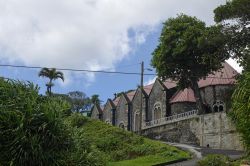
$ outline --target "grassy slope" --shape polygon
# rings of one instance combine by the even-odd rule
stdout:
[[[131,165],[136,166],[136,165],[145,166],[164,162],[182,158],[189,158],[190,156],[189,154],[178,149],[174,147],[164,144],[160,142],[147,139],[139,136],[133,133],[125,131],[115,127],[111,126],[99,121],[93,120],[87,120],[83,126],[79,128],[79,132],[82,132],[83,138],[87,138],[89,143],[96,147],[103,153],[110,163],[108,164],[111,166],[119,165],[120,166],[127,166]]]

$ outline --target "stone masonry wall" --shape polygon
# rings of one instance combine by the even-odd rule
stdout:
[[[151,138],[158,139],[169,142],[174,142],[204,146],[207,146],[208,143],[210,148],[227,149],[231,149],[242,150],[243,148],[241,143],[239,134],[236,132],[235,128],[227,116],[225,112],[221,112],[217,113],[214,113],[202,115],[189,119],[169,124],[164,125],[143,130],[143,134]]]
[[[110,122],[108,123],[112,124],[112,109],[111,105],[107,102],[103,110],[102,119],[104,122]]]
[[[218,100],[223,101],[226,105],[231,95],[230,90],[231,92],[234,87],[229,85],[217,85],[215,86],[210,86],[203,88],[200,89],[201,95],[204,103],[207,103],[211,109],[212,110],[213,105],[216,100]]]
[[[139,129],[134,126],[137,125],[139,126],[138,122],[136,122],[136,117],[135,119],[136,113],[140,113],[141,106],[140,102],[141,104],[141,92],[142,91],[138,90],[137,91],[132,102],[132,117],[131,115],[132,119],[131,121],[132,127],[132,131],[135,131]],[[143,96],[143,106],[142,111],[143,109],[142,114],[142,126],[144,126],[146,121],[146,111],[145,113],[146,107],[146,103],[147,105],[146,101],[145,96],[142,92]]]
[[[91,118],[94,119],[99,119],[99,112],[97,107],[96,104],[93,108],[92,112],[91,113]]]
[[[171,104],[171,111],[172,115],[178,114],[190,111],[197,109],[196,104],[197,103],[185,102],[178,102],[180,103],[175,103]]]
[[[119,125],[123,123],[125,128],[123,129],[127,129],[128,121],[128,105],[127,101],[124,96],[125,95],[122,95],[117,106],[115,116],[115,124],[118,128],[119,126]]]
[[[149,96],[149,108],[148,110],[149,120],[153,120],[154,108],[155,104],[158,103],[161,105],[161,113],[162,111],[161,117],[165,117],[166,113],[166,91],[164,91],[164,89],[161,84],[157,81],[156,80]]]

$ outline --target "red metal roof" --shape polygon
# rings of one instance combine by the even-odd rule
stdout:
[[[116,107],[120,99],[120,97],[118,97],[114,99],[113,102]]]
[[[144,86],[144,90],[147,94],[148,95],[149,95],[151,91],[154,84],[151,84]]]
[[[223,68],[218,71],[214,72],[213,74],[209,74],[205,79],[201,79],[198,83],[198,84],[200,88],[213,85],[230,85],[235,84],[235,80],[236,81],[234,77],[238,74],[238,72],[226,62],[223,63]]]
[[[197,83],[199,84],[199,88],[202,88],[207,86],[216,85],[230,85],[235,84],[235,80],[236,81],[234,77],[238,74],[238,72],[226,62],[222,64],[223,66],[223,68],[218,71],[214,72],[213,74],[209,74],[206,79],[202,79]],[[170,99],[170,103],[183,102],[196,102],[193,91],[191,88],[187,88],[189,89],[184,89],[183,91],[179,91]]]
[[[136,92],[137,91],[132,91],[126,94],[129,100],[132,101],[133,98]]]
[[[170,80],[172,79],[168,79],[163,82],[163,83],[167,89],[170,89],[177,86],[176,81]]]
[[[196,102],[193,91],[191,88],[187,88],[181,91],[177,91],[177,93],[170,99],[170,103],[185,102]]]
[[[176,82],[171,80],[172,79],[168,79],[163,82],[163,83],[166,88],[170,89],[177,86]],[[145,91],[147,95],[149,95],[151,91],[154,84],[155,83],[144,86],[144,91]]]

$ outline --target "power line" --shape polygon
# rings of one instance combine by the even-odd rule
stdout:
[[[129,72],[113,71],[99,70],[95,70],[79,69],[63,68],[55,68],[55,69],[63,71],[67,71],[80,72],[87,72],[98,73],[115,74],[133,75],[139,75],[142,73],[133,72]],[[23,68],[32,69],[41,69],[45,67],[32,66],[18,65],[1,64],[0,65],[0,66],[5,67]],[[147,73],[143,75],[149,75],[156,76],[156,74],[151,74]]]
[[[135,72],[130,72],[114,71],[100,70],[96,70],[80,69],[63,68],[55,68],[55,69],[63,71],[81,72],[85,72],[98,73],[111,74],[115,74],[132,75],[141,75],[141,73]],[[35,69],[41,69],[45,67],[33,66],[18,65],[4,64],[0,64],[1,67],[9,67],[18,68]],[[232,78],[224,77],[208,76],[204,77],[206,78],[210,78],[225,79],[233,79],[235,78],[231,77]],[[143,75],[148,76],[157,76],[157,74],[144,73]],[[198,77],[196,76],[190,76],[193,77]],[[165,82],[170,82],[166,80]],[[139,62],[138,64],[140,64]],[[128,64],[127,66],[129,66]],[[131,64],[130,66],[132,66]],[[49,68],[48,66],[47,68]],[[202,78],[201,79],[202,81]]]

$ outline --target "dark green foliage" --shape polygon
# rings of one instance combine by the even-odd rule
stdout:
[[[236,126],[238,132],[239,131],[241,133],[243,141],[247,150],[250,151],[250,72],[245,72],[238,81],[238,85],[233,94],[232,101],[233,99],[232,108],[233,109],[229,114],[233,121]]]
[[[206,27],[204,22],[201,21],[196,18],[185,15],[180,15],[176,18],[171,18],[167,20],[164,24],[160,38],[159,44],[153,53],[152,64],[156,69],[159,76],[164,79],[168,78],[172,78],[180,80],[179,84],[184,88],[190,86],[193,79],[197,81],[201,78],[206,76],[207,74],[217,70],[221,67],[221,62],[225,60],[227,57],[222,46],[224,43],[223,36],[220,31],[220,27],[213,26],[211,27]]]
[[[78,113],[73,113],[68,119],[68,123],[69,123],[71,127],[78,127],[76,128],[82,127],[87,121],[88,123],[88,119],[80,114]]]
[[[93,105],[96,104],[100,105],[100,101],[101,102],[99,98],[99,95],[95,94],[91,96],[91,102]]]
[[[164,24],[161,35],[159,40],[159,44],[152,54],[153,55],[151,62],[152,66],[156,68],[157,73],[160,78],[164,79],[171,78],[175,80],[178,80],[178,84],[181,89],[183,89],[187,87],[191,87],[194,91],[198,106],[199,110],[202,109],[201,98],[198,88],[198,80],[208,75],[208,74],[221,68],[222,66],[221,62],[222,62],[230,56],[225,50],[224,46],[225,44],[225,40],[224,36],[221,32],[221,26],[216,26],[206,27],[205,23],[201,21],[196,18],[182,14],[177,17],[168,19]]]
[[[7,165],[13,164],[14,165],[56,165],[61,163],[63,157],[70,145],[71,140],[69,134],[69,132],[63,123],[61,116],[62,111],[69,109],[67,104],[65,102],[54,100],[44,97],[38,95],[38,87],[30,83],[26,84],[21,82],[2,81],[1,79],[0,84],[0,156],[0,163]]]
[[[228,166],[232,165],[229,160],[229,158],[227,156],[214,154],[213,155],[209,155],[207,156],[203,159],[197,162],[199,163],[196,165],[201,166]]]
[[[218,7],[214,10],[215,16],[215,20],[217,23],[221,23],[223,26],[223,31],[224,33],[227,37],[227,45],[225,45],[228,52],[230,52],[233,57],[237,59],[240,64],[245,68],[243,69],[250,71],[250,52],[249,48],[250,40],[250,1],[248,0],[229,0],[231,1],[227,1],[225,5],[222,5]]]
[[[67,160],[67,165],[73,165],[71,166],[79,165],[98,166],[105,166],[107,163],[107,159],[104,154],[95,147],[88,138],[84,136],[84,130],[81,129],[80,126],[76,126],[71,128],[71,132],[72,136],[74,142],[72,147],[69,152]],[[75,121],[75,117],[71,120]],[[76,118],[79,119],[81,118]]]

